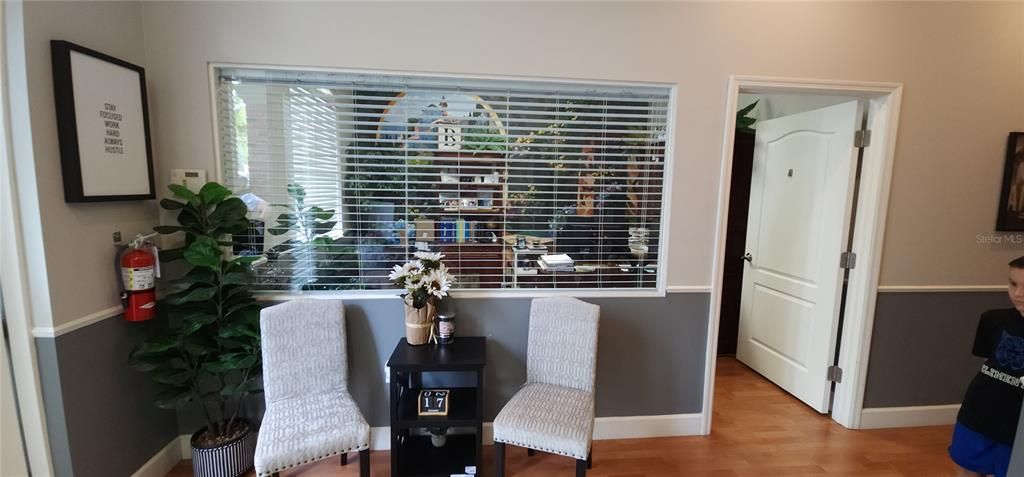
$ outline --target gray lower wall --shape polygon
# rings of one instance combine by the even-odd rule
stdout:
[[[56,476],[129,476],[178,434],[194,433],[203,423],[194,409],[186,409],[177,414],[161,411],[152,406],[153,388],[144,376],[127,366],[128,351],[163,325],[159,322],[135,324],[114,317],[54,338],[37,338],[39,363]],[[686,293],[648,298],[604,298],[586,299],[602,307],[598,363],[597,416],[618,416],[696,413],[701,412],[709,293]],[[959,403],[968,380],[976,373],[981,360],[969,356],[977,320],[983,310],[1009,306],[1004,292],[986,293],[879,293],[864,403],[865,407],[915,406]],[[475,298],[457,300],[457,335],[488,336],[488,365],[486,373],[485,418],[491,420],[524,380],[529,298]],[[401,302],[391,299],[346,301],[350,362],[350,390],[372,426],[388,426],[387,389],[384,379],[384,364],[404,330]],[[258,420],[263,408],[261,395],[249,405],[249,414]]]
[[[99,477],[128,477],[179,434],[174,412],[160,410],[153,405],[154,388],[145,376],[129,367],[127,361],[129,353],[136,345],[153,334],[162,324],[158,321],[143,323],[129,323],[116,316],[56,337],[36,339],[39,369],[54,467],[56,476]]]
[[[1024,476],[1024,438],[1015,439],[1011,457],[1011,461],[1007,475],[1016,477],[1019,476]],[[1023,409],[1019,419],[1016,436],[1024,436],[1024,411]]]
[[[968,383],[978,371],[982,360],[970,355],[979,317],[986,309],[1010,307],[1006,292],[952,293],[880,293],[877,300],[864,402],[864,408],[956,404],[961,402]]]
[[[701,412],[709,294],[670,294],[665,297],[641,298],[585,299],[601,306],[597,386],[597,416],[659,415]],[[530,300],[526,298],[475,298],[457,300],[456,335],[488,337],[488,361],[485,378],[485,419],[490,420],[525,380],[525,360]],[[396,299],[378,300],[346,300],[346,310],[350,366],[350,391],[372,426],[387,426],[389,421],[387,388],[384,377],[384,365],[404,331],[402,304]],[[192,433],[202,426],[202,420],[195,409],[179,412],[180,433]],[[253,415],[259,416],[263,406],[261,397],[249,407]]]

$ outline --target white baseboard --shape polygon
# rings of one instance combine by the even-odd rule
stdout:
[[[152,457],[131,476],[134,477],[165,477],[175,465],[177,465],[183,458],[181,452],[182,448],[181,443],[181,436],[171,441],[160,451]],[[186,437],[185,442],[188,442]]]
[[[383,427],[371,427],[370,444],[371,450],[386,450],[390,449],[390,427],[385,426]]]
[[[599,417],[595,419],[594,440],[626,439],[675,436],[692,436],[701,435],[701,413],[689,414],[610,417]],[[371,450],[390,450],[390,427],[373,427],[371,431]],[[484,422],[483,427],[483,445],[493,445],[493,422]]]
[[[955,423],[960,404],[951,405],[920,406],[875,408],[866,408],[862,410],[860,422],[860,429],[870,429],[948,425]]]
[[[54,338],[101,321],[121,315],[124,311],[122,305],[116,305],[67,322],[58,326],[44,327],[37,326],[33,328],[32,332],[34,337],[39,338]]]
[[[594,440],[628,439],[639,438],[678,436],[692,436],[701,435],[701,413],[687,414],[641,416],[599,417],[595,419]],[[390,450],[390,427],[371,427],[370,444],[371,450]],[[181,459],[191,459],[190,435],[181,435],[179,455]],[[493,429],[491,421],[483,424],[483,441],[485,445],[493,445]]]
[[[692,436],[701,435],[702,414],[698,413],[687,414],[641,416],[607,417],[595,418],[594,440],[624,439],[677,436]]]
[[[187,434],[179,436],[181,458],[184,460],[188,460],[192,458],[191,443],[191,435]]]

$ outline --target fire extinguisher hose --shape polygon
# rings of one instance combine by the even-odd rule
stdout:
[[[127,309],[128,303],[128,296],[123,279],[120,262],[123,255],[130,247],[127,245],[116,245],[116,250],[114,260],[114,268],[117,284],[119,296],[122,302],[122,307]]]

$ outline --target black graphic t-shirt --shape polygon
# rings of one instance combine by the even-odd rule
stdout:
[[[1024,317],[1015,309],[988,310],[981,315],[972,354],[986,359],[980,371],[969,385],[958,418],[959,423],[1000,443],[1012,446],[1024,397],[1024,385],[1020,379],[1024,374]]]

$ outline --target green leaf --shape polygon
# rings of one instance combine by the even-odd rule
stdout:
[[[250,354],[233,363],[236,368],[242,368],[242,369],[251,367],[256,364],[258,357],[255,355]]]
[[[326,234],[329,232],[335,227],[336,223],[335,221],[328,221],[326,222],[322,222],[318,223],[313,227],[316,234],[321,235]]]
[[[179,184],[170,184],[168,187],[171,192],[176,196],[187,200],[191,204],[198,207],[201,203],[200,198],[186,187]]]
[[[226,274],[222,277],[221,286],[236,285],[245,285],[250,283],[250,278],[248,273],[243,271],[241,272],[234,272]]]
[[[745,116],[749,113],[756,107],[760,100],[755,101],[749,105],[741,109],[737,112],[737,115],[741,117]]]
[[[216,228],[224,228],[233,226],[238,223],[240,219],[244,219],[248,211],[244,202],[237,198],[231,198],[219,203],[209,216],[209,221]]]
[[[219,271],[220,264],[222,253],[216,241],[208,236],[201,236],[194,241],[184,253],[185,260],[192,265],[199,267],[204,267],[215,271]]]
[[[226,338],[246,337],[258,339],[260,338],[259,330],[247,325],[239,323],[223,328],[220,330],[219,337]]]
[[[200,218],[193,209],[186,208],[181,210],[177,216],[177,220],[181,226],[194,235],[203,235],[207,233],[207,230],[204,226]]]
[[[335,215],[333,210],[327,209],[323,209],[318,206],[312,206],[309,213],[314,219],[322,221],[326,221],[331,219]]]
[[[246,204],[239,198],[230,198],[219,204],[215,210],[210,213],[209,221],[213,228],[211,234],[216,236],[225,233],[244,233],[249,226],[249,220],[245,217],[250,210],[246,208]]]
[[[152,371],[165,364],[161,361],[152,361],[140,359],[135,359],[137,360],[132,360],[130,364],[132,368],[142,372],[148,372]]]
[[[279,227],[288,228],[292,227],[296,224],[298,219],[296,214],[290,213],[282,213],[277,218]]]
[[[244,309],[248,307],[258,307],[258,305],[251,302],[248,301],[231,306],[225,311],[224,315],[227,316],[232,314],[240,310]]]
[[[162,352],[174,348],[178,343],[176,337],[172,335],[168,336],[160,336],[142,343],[137,350],[139,354],[153,354]]]
[[[185,343],[183,347],[184,351],[190,355],[195,356],[205,356],[211,353],[211,347],[200,343],[190,341]]]
[[[204,268],[192,268],[186,275],[178,280],[188,280],[197,283],[203,283],[213,285],[216,283],[217,275],[215,271]]]
[[[207,205],[215,205],[231,195],[231,191],[225,187],[215,182],[209,182],[203,186],[199,192],[199,196],[203,203]]]
[[[252,263],[264,257],[261,256],[241,256],[234,259],[229,264],[233,267],[237,266],[240,267],[246,267]]]
[[[168,370],[160,371],[152,374],[152,379],[157,383],[169,385],[182,385],[191,379],[192,373],[187,370],[180,370],[170,369]]]
[[[217,292],[217,287],[202,287],[190,291],[186,293],[182,293],[175,295],[168,296],[167,300],[169,304],[176,305],[193,302],[200,302],[210,300]]]
[[[162,199],[159,203],[161,207],[167,210],[176,210],[185,208],[187,204],[169,199]]]
[[[186,336],[194,333],[203,327],[203,323],[196,321],[188,321],[181,324],[181,333]]]
[[[176,294],[181,293],[189,289],[197,283],[186,278],[188,277],[184,277],[181,279],[175,280],[169,283],[164,289],[164,293],[168,295]]]
[[[287,191],[289,196],[293,197],[296,201],[301,203],[305,199],[306,195],[304,188],[299,184],[295,183],[287,184]]]
[[[153,228],[153,230],[161,234],[170,234],[185,230],[187,228],[180,226],[162,225],[158,225]]]
[[[244,349],[250,344],[242,340],[231,338],[218,337],[216,340],[219,345],[223,348],[231,350]]]

